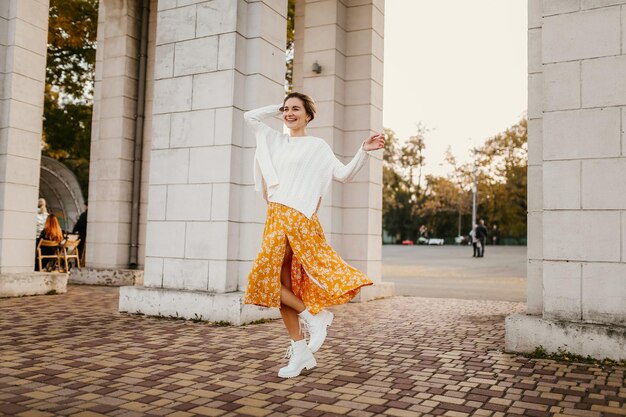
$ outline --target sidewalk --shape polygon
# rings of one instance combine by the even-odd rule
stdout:
[[[234,327],[218,327],[202,323],[119,314],[117,310],[118,288],[73,286],[63,295],[0,299],[0,415],[13,416],[237,416],[323,416],[338,415],[361,416],[383,415],[510,416],[626,416],[625,368],[602,369],[591,365],[568,365],[542,360],[534,360],[503,353],[504,316],[525,310],[525,304],[507,302],[399,297],[333,308],[336,318],[326,343],[316,355],[318,367],[298,378],[283,380],[275,376],[289,341],[280,322]]]

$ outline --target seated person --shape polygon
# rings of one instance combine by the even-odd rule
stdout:
[[[78,248],[79,257],[83,260],[84,258],[84,250],[86,238],[87,228],[87,216],[88,204],[89,203],[85,202],[85,210],[79,217],[73,229],[72,228],[72,233],[76,233],[79,235],[80,241]]]
[[[49,214],[47,218],[43,229],[39,237],[46,240],[53,241],[58,243],[62,242],[64,238],[63,233],[57,218],[55,214]],[[41,246],[41,251],[43,255],[53,255],[57,249],[54,247]],[[45,270],[50,270],[54,265],[54,263],[50,264],[53,259],[44,259],[41,267]]]

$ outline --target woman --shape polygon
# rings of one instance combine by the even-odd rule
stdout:
[[[36,238],[38,239],[44,227],[47,218],[49,214],[47,210],[46,204],[46,200],[43,198],[39,198],[38,202],[37,215],[37,221]]]
[[[325,236],[316,214],[322,198],[333,179],[346,182],[351,180],[368,159],[368,152],[383,148],[385,139],[383,134],[372,135],[363,143],[350,163],[344,165],[335,156],[329,145],[323,139],[306,135],[306,127],[316,114],[315,104],[309,96],[299,93],[288,94],[281,105],[272,105],[245,113],[244,118],[256,133],[257,145],[254,168],[255,189],[263,194],[268,203],[267,216],[261,249],[249,274],[245,303],[279,308],[286,328],[292,340],[288,356],[290,360],[287,366],[280,369],[278,375],[285,378],[298,376],[304,368],[310,369],[317,365],[313,355],[324,342],[328,326],[332,324],[333,314],[322,309],[327,306],[346,303],[356,295],[361,287],[373,284],[364,274],[343,261],[325,240]],[[280,114],[290,134],[279,132],[262,123],[262,119]],[[310,339],[307,345],[302,328],[309,333]]]
[[[56,215],[51,213],[47,217],[42,231],[40,235],[40,240],[42,239],[59,243],[64,240],[63,232],[61,228]],[[43,255],[54,255],[57,249],[58,248],[50,246],[41,246],[41,250]],[[43,270],[48,270],[50,259],[45,259],[45,262],[42,266]]]

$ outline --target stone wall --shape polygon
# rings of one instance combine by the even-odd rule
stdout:
[[[552,350],[562,348],[579,354],[626,359],[626,139],[624,131],[626,116],[626,1],[608,0],[544,1],[530,0],[529,5],[529,219],[528,313],[540,316],[513,317],[507,320],[507,349],[529,351],[540,345]]]
[[[559,320],[581,320],[587,322],[626,325],[626,153],[626,143],[623,129],[626,101],[626,52],[624,48],[626,17],[624,1],[584,1],[580,2],[544,2],[542,43],[543,83],[543,236],[544,318]]]

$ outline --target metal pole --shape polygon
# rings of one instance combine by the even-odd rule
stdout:
[[[138,254],[139,230],[139,223],[141,180],[141,172],[143,145],[144,126],[145,118],[145,101],[147,57],[149,12],[149,0],[143,0],[140,27],[138,78],[137,87],[137,110],[135,132],[135,143],[133,167],[132,199],[131,214],[131,232],[129,250],[129,267],[135,269],[139,263]]]
[[[477,168],[475,163],[474,161],[473,171],[473,175],[472,196],[472,228],[473,230],[476,224],[476,212],[477,190],[477,174],[476,176]]]

